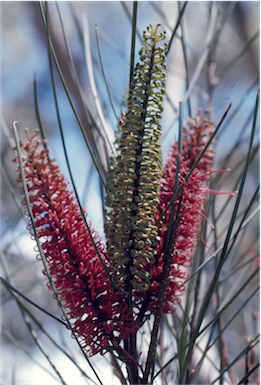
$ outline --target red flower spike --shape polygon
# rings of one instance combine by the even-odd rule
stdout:
[[[49,151],[43,147],[44,142],[28,135],[28,140],[26,144],[21,143],[21,149],[26,153],[23,158],[25,177],[34,219],[34,223],[56,290],[70,320],[71,325],[84,350],[87,355],[93,355],[99,352],[104,353],[107,348],[118,346],[118,342],[127,337],[134,329],[134,325],[130,323],[130,319],[127,306],[122,298],[118,297],[111,287],[110,281],[106,274],[89,234],[77,203],[72,193],[67,188],[68,183],[53,159],[49,159]],[[108,265],[104,248],[99,236],[89,222],[89,228],[99,254],[105,264]],[[33,235],[31,224],[29,228]]]
[[[163,268],[164,246],[168,233],[171,207],[170,203],[173,197],[174,187],[177,169],[177,159],[180,159],[179,179],[179,183],[182,189],[174,203],[176,210],[181,199],[181,202],[175,246],[171,258],[171,265],[165,297],[165,301],[163,305],[163,312],[167,313],[175,311],[175,305],[180,301],[179,296],[183,294],[185,287],[183,281],[189,277],[189,273],[185,269],[191,266],[194,251],[197,241],[198,231],[205,215],[203,211],[208,194],[215,193],[222,194],[222,192],[211,190],[205,186],[210,177],[214,151],[213,146],[208,148],[195,169],[188,179],[187,177],[193,165],[201,153],[213,132],[213,124],[207,118],[202,116],[199,112],[194,119],[189,119],[189,127],[184,127],[183,135],[182,152],[180,156],[177,141],[173,146],[170,152],[169,157],[163,169],[158,209],[155,218],[156,223],[158,223],[158,241],[156,251],[156,262],[153,268],[152,279],[152,283],[146,297],[148,302],[147,309],[154,313],[158,299]]]

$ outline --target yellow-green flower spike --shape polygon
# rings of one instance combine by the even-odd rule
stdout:
[[[166,54],[167,45],[157,46],[165,37],[165,33],[158,32],[158,25],[154,28],[150,25],[143,34],[144,44],[139,53],[141,59],[134,71],[127,104],[128,109],[124,123],[120,126],[120,135],[117,141],[118,147],[118,155],[111,165],[108,175],[107,185],[109,194],[107,200],[108,212],[105,227],[107,237],[108,253],[116,285],[129,296],[132,291],[143,291],[148,289],[150,282],[150,267],[154,263],[155,245],[155,240],[157,236],[157,229],[154,218],[157,207],[162,165],[161,146],[159,139],[161,132],[160,120],[163,109],[162,104],[166,78],[165,69]]]

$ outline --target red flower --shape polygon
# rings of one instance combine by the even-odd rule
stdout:
[[[158,223],[158,242],[156,252],[156,262],[153,268],[152,277],[152,283],[147,295],[148,304],[147,309],[153,312],[157,304],[162,277],[164,254],[164,247],[169,229],[171,207],[177,170],[177,164],[178,158],[180,163],[179,178],[180,191],[174,203],[175,209],[174,220],[178,220],[178,224],[174,248],[171,254],[171,264],[163,309],[164,314],[175,310],[175,304],[179,303],[179,296],[185,291],[184,282],[189,276],[187,268],[191,266],[194,249],[196,245],[199,231],[204,215],[204,205],[206,201],[208,193],[217,193],[204,187],[209,178],[211,170],[214,153],[213,147],[209,147],[195,169],[188,179],[187,177],[193,165],[205,146],[209,138],[213,131],[213,125],[208,119],[203,117],[198,113],[194,119],[189,119],[189,127],[184,127],[182,149],[181,156],[178,150],[178,144],[176,141],[171,150],[168,159],[163,169],[158,209],[155,218],[156,223]],[[180,202],[179,214],[177,219],[177,215],[178,207]]]
[[[125,338],[133,331],[126,303],[112,289],[110,280],[106,274],[102,261],[107,267],[106,253],[99,237],[89,222],[89,233],[76,200],[73,195],[67,188],[67,182],[54,160],[49,158],[49,151],[43,147],[43,141],[28,136],[28,142],[20,145],[25,154],[23,160],[25,177],[34,219],[34,225],[56,290],[70,320],[71,325],[81,344],[86,354],[91,355],[104,352],[108,347],[116,346],[121,339]],[[31,234],[34,234],[30,225]]]

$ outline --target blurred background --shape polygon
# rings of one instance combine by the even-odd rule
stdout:
[[[210,108],[212,120],[217,124],[231,102],[232,106],[219,135],[217,146],[217,166],[229,156],[230,176],[226,176],[223,183],[225,191],[231,189],[238,175],[233,166],[240,164],[246,152],[259,80],[259,2],[252,1],[228,2],[206,2],[144,1],[138,4],[137,34],[135,63],[138,59],[137,51],[141,45],[142,31],[150,24],[161,23],[161,28],[167,32],[167,43],[171,37],[184,6],[184,15],[171,44],[167,60],[167,92],[162,123],[162,143],[164,160],[176,134],[179,102],[183,101],[183,120],[197,112],[198,108]],[[39,126],[36,105],[36,94],[40,118],[49,146],[63,173],[69,178],[59,127],[50,73],[47,39],[39,2],[1,2],[1,168],[1,199],[2,276],[19,291],[39,304],[43,308],[60,317],[59,312],[41,272],[41,263],[35,261],[34,243],[28,236],[16,180],[16,166],[12,163],[14,142],[12,131],[13,122],[17,121],[20,136],[24,137],[23,128],[27,127],[32,131]],[[81,122],[84,131],[102,160],[104,172],[107,168],[105,153],[109,152],[109,141],[113,142],[128,90],[129,80],[133,2],[116,1],[48,2],[49,27],[53,45],[71,100]],[[60,380],[48,361],[48,356],[52,351],[52,359],[58,371],[62,371],[69,385],[85,383],[81,375],[64,355],[59,348],[54,346],[37,322],[44,326],[45,330],[58,340],[60,345],[92,375],[90,370],[67,331],[55,321],[42,312],[27,304],[31,317],[19,306],[5,286],[2,290],[2,384],[57,384]],[[99,179],[83,138],[82,133],[57,71],[53,62],[55,87],[63,132],[72,170],[81,199],[95,228],[103,235],[103,214]],[[245,194],[246,204],[256,187],[258,176],[258,161],[256,156],[252,163]],[[240,247],[248,252],[251,244],[253,257],[258,249],[258,221]],[[112,373],[108,370],[106,384],[112,383]],[[253,309],[258,310],[257,299]],[[98,363],[101,358],[94,358]]]

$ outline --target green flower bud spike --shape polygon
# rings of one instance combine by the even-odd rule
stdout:
[[[167,45],[157,46],[165,37],[165,33],[158,32],[159,24],[154,28],[150,25],[143,34],[144,45],[139,52],[140,60],[134,71],[127,104],[128,108],[124,122],[120,127],[120,134],[117,140],[118,155],[112,162],[108,175],[107,185],[109,194],[107,200],[108,211],[105,225],[105,229],[107,237],[108,255],[116,284],[120,291],[125,292],[126,296],[130,297],[133,290],[137,292],[147,290],[150,284],[150,266],[154,263],[155,245],[155,240],[157,236],[157,227],[154,219],[157,208],[162,165],[161,146],[159,139],[161,132],[160,118],[163,110],[162,103],[165,90],[165,66]]]

